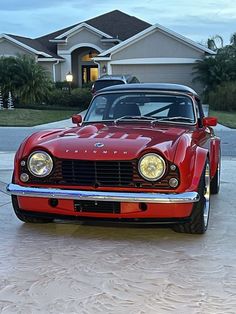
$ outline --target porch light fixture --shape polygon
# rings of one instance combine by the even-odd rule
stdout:
[[[70,83],[73,81],[73,74],[72,76],[71,72],[68,72],[66,76],[66,80],[69,84]]]
[[[73,74],[72,76],[71,72],[68,72],[66,76],[66,80],[69,86],[69,92],[71,95],[71,84],[73,81]]]

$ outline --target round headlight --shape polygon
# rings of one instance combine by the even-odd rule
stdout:
[[[37,177],[44,177],[48,176],[51,172],[53,168],[53,163],[52,159],[49,154],[43,151],[37,151],[33,153],[29,156],[28,163],[27,163],[29,171],[31,172],[31,174]]]
[[[161,178],[164,174],[166,168],[164,159],[160,156],[156,154],[152,153],[148,153],[141,158],[139,162],[139,172],[141,176],[145,179],[149,181],[156,181]]]

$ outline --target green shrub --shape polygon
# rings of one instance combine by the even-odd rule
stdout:
[[[91,90],[94,83],[94,81],[89,82],[85,83],[84,83],[82,87],[85,88],[87,88]]]
[[[87,88],[75,88],[77,89],[73,89],[71,93],[75,98],[75,100],[82,104],[87,108],[92,98],[91,90]]]
[[[71,91],[71,93],[58,89],[53,89],[49,94],[48,98],[46,102],[46,106],[57,107],[62,107],[65,109],[70,107],[71,108],[78,108],[82,110],[87,108],[90,102],[92,97],[91,93],[89,89],[81,88],[76,88]]]
[[[215,110],[224,111],[235,111],[236,109],[236,81],[233,81],[229,82],[225,82],[217,86],[213,91],[209,92],[208,96],[208,100],[210,107],[211,108]]]

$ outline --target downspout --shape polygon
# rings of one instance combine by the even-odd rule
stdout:
[[[55,63],[53,63],[53,81],[55,84],[56,80],[56,65],[58,65],[60,61],[61,60],[57,60],[57,62]]]

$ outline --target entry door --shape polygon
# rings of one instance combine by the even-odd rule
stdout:
[[[98,77],[98,67],[93,65],[89,66],[91,65],[83,65],[82,68],[82,84],[88,83],[92,81],[95,81]]]

